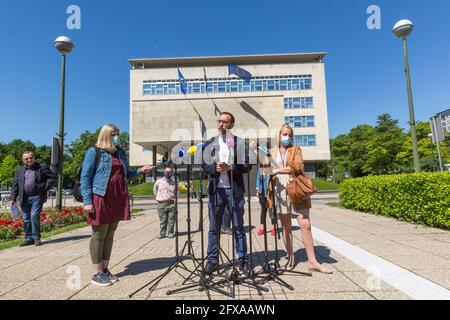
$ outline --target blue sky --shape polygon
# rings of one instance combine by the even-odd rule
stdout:
[[[411,19],[417,26],[408,40],[416,118],[424,122],[432,115],[450,107],[450,0],[418,1],[364,1],[360,0],[332,1],[245,1],[239,0],[209,1],[127,1],[1,0],[0,7],[0,142],[8,142],[15,138],[28,139],[37,144],[50,144],[51,138],[59,129],[59,90],[61,71],[60,57],[52,44],[57,35],[66,34],[77,44],[67,63],[66,120],[67,142],[76,139],[83,130],[93,130],[108,122],[115,123],[124,130],[129,129],[129,58],[228,55],[327,51],[326,72],[330,137],[345,133],[358,124],[374,124],[378,114],[390,113],[405,129],[409,124],[401,41],[392,35],[391,30],[396,21],[403,18]],[[381,8],[381,30],[370,30],[366,27],[367,7],[373,3]],[[73,3],[81,7],[81,30],[67,30],[67,7]]]

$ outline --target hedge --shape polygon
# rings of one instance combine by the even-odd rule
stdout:
[[[344,207],[360,211],[392,217],[402,220],[439,228],[450,229],[450,172],[443,173],[421,173],[379,176],[372,176],[361,178],[349,179],[340,184],[340,200]]]

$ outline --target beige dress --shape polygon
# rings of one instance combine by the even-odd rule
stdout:
[[[289,197],[287,191],[287,186],[290,174],[278,174],[274,182],[274,194],[276,210],[278,214],[290,214],[296,216],[300,214],[304,216],[309,216],[309,209],[303,209],[299,211],[301,212],[296,212],[290,203]],[[279,148],[277,151],[277,157],[275,161],[279,168],[286,168],[286,153],[282,157]]]

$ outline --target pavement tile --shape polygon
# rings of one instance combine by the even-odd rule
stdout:
[[[376,298],[378,300],[411,300],[411,298],[407,295],[399,291],[373,291],[369,293]]]
[[[425,278],[437,284],[450,290],[450,269],[432,270],[427,270],[422,269],[418,270],[410,270],[420,276]]]
[[[365,271],[358,271],[356,272],[342,272],[350,279],[354,282],[365,291],[396,291],[397,289],[383,281],[378,277],[372,274]],[[379,270],[381,276],[382,274],[383,270]]]
[[[303,293],[287,294],[288,300],[374,300],[374,297],[366,292],[360,292],[334,292],[333,293],[327,292],[317,292]]]
[[[12,282],[1,282],[0,285],[0,299],[4,299],[3,298],[2,296],[10,291],[11,291],[25,284],[25,282],[19,282],[16,281]]]
[[[73,294],[78,290],[76,289],[70,289],[65,281],[30,281],[24,285],[15,289],[6,294],[1,297],[2,299],[15,300],[29,300],[31,296],[33,299],[40,300],[64,300],[69,298]]]
[[[450,251],[450,244],[448,243],[438,241],[428,240],[415,240],[411,241],[398,241],[401,243],[407,246],[415,248],[422,251],[427,252],[434,254],[448,254]]]
[[[409,270],[414,269],[446,269],[450,268],[450,261],[439,256],[433,255],[423,255],[419,256],[411,255],[395,255],[391,256],[386,256],[385,259],[399,266]]]

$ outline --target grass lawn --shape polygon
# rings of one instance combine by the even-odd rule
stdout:
[[[129,189],[130,193],[134,196],[153,196],[153,188],[154,184],[155,183],[151,182],[150,183],[146,183],[133,186],[129,187]],[[197,192],[199,184],[199,183],[196,179],[196,181],[194,181],[194,187]],[[207,181],[203,181],[204,189],[205,191],[206,189]],[[186,195],[187,193],[188,192],[184,191],[179,194],[183,195]],[[183,182],[185,181],[179,181],[179,183]]]
[[[81,223],[67,226],[60,228],[47,232],[42,232],[41,235],[41,239],[44,239],[52,237],[59,234],[67,232],[84,227],[88,226],[89,225],[85,222]],[[17,246],[23,242],[24,238],[22,237],[17,239],[5,241],[0,241],[0,250],[2,250],[10,248]]]
[[[320,191],[338,191],[338,188],[339,184],[321,180],[314,180],[314,182],[319,192]]]

